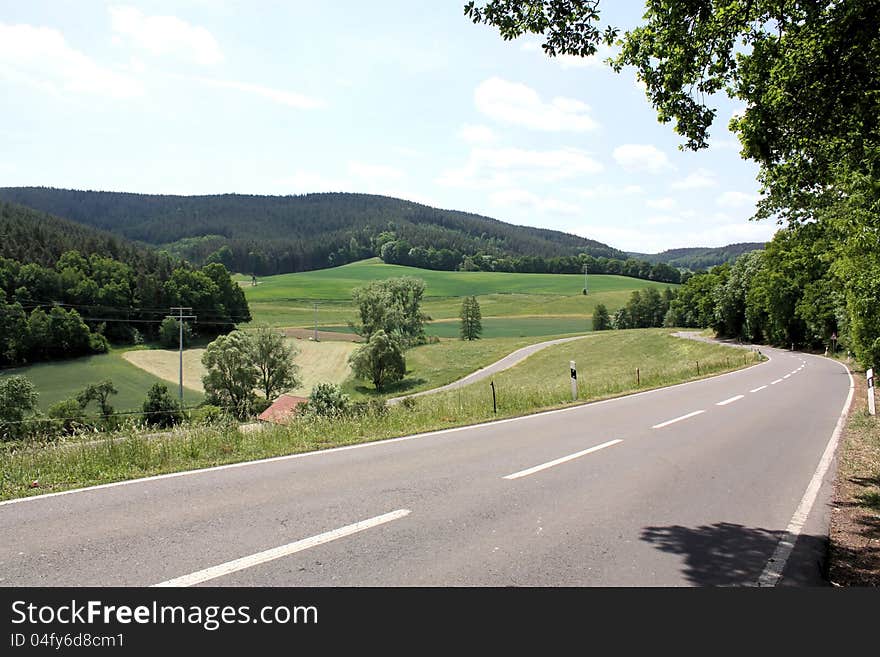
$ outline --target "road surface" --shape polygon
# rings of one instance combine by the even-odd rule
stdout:
[[[775,585],[820,583],[822,546],[827,529],[834,435],[851,394],[851,378],[840,364],[820,357],[766,349],[771,361],[719,377],[599,403],[477,426],[311,454],[169,476],[0,504],[0,585],[181,586],[372,586],[403,585],[584,586]]]

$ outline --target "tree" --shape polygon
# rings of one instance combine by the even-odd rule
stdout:
[[[389,335],[394,335],[402,347],[406,348],[425,342],[424,323],[429,318],[421,312],[421,302],[426,286],[423,280],[412,277],[398,277],[375,282],[353,289],[352,297],[358,309],[361,324],[355,328],[359,334],[369,341],[374,333],[380,330]]]
[[[479,304],[475,296],[468,296],[463,300],[460,313],[461,323],[460,332],[462,340],[472,340],[479,339],[482,332],[481,313]]]
[[[100,412],[104,419],[108,419],[113,414],[114,410],[108,400],[110,395],[118,394],[118,391],[111,380],[106,380],[98,384],[90,384],[76,396],[76,400],[82,409],[85,409],[89,403],[93,401],[97,402]]]
[[[208,372],[202,378],[209,403],[224,407],[241,419],[245,418],[250,414],[255,398],[254,389],[258,382],[258,372],[253,363],[252,344],[247,335],[240,331],[234,331],[226,335],[220,336],[208,345],[202,357],[202,363]]]
[[[272,401],[280,394],[297,387],[300,382],[298,375],[298,367],[293,360],[296,354],[295,348],[291,345],[286,344],[281,334],[266,326],[258,328],[250,337],[252,362],[258,373],[257,378],[258,386],[263,392],[267,400]]]
[[[339,385],[330,383],[318,383],[313,388],[309,396],[307,409],[317,415],[324,416],[337,416],[345,413],[351,408],[351,401],[349,396],[343,392]]]
[[[371,336],[369,341],[353,353],[349,358],[354,374],[359,378],[372,381],[377,391],[381,390],[385,384],[402,380],[406,370],[402,347],[394,336],[386,334],[384,330],[380,329]]]
[[[27,429],[25,420],[36,412],[38,395],[32,382],[20,375],[14,375],[0,380],[0,440],[13,440],[26,435]]]
[[[179,348],[180,344],[180,322],[172,317],[167,317],[160,323],[159,334],[159,340],[161,344],[167,348]],[[188,346],[192,339],[192,330],[188,322],[183,322],[183,347]]]
[[[166,385],[161,383],[156,383],[149,389],[147,397],[142,406],[145,423],[152,426],[169,427],[180,423],[183,418],[179,400],[172,397]]]
[[[592,327],[593,331],[599,331],[611,329],[611,319],[607,308],[604,304],[600,303],[596,305],[593,313],[592,322]]]
[[[52,421],[56,428],[55,430],[65,434],[71,434],[89,425],[82,407],[76,399],[66,399],[51,405],[47,411],[47,415]]]
[[[742,144],[741,155],[758,163],[762,192],[755,218],[775,217],[792,227],[816,223],[831,231],[824,259],[835,276],[808,291],[790,280],[781,280],[789,290],[774,290],[757,281],[763,292],[752,294],[752,302],[764,301],[773,309],[767,334],[795,342],[823,335],[832,324],[831,302],[811,313],[803,300],[833,300],[839,291],[844,302],[841,326],[865,366],[880,356],[880,298],[876,275],[880,268],[880,233],[875,222],[880,204],[880,92],[880,50],[877,27],[880,22],[880,4],[875,0],[780,2],[773,0],[649,0],[642,24],[622,35],[613,27],[599,29],[599,0],[490,0],[479,7],[469,1],[464,11],[474,22],[495,25],[506,40],[528,33],[542,34],[547,55],[594,55],[601,44],[619,43],[620,53],[608,61],[616,71],[633,65],[661,122],[675,122],[675,130],[685,138],[684,148],[695,150],[708,147],[716,110],[708,104],[720,91],[741,102],[746,109],[728,123]],[[713,321],[718,330],[735,330],[744,320],[732,295]],[[673,319],[682,317],[680,304],[673,304]],[[764,278],[779,277],[769,269]],[[750,317],[760,318],[753,305]]]

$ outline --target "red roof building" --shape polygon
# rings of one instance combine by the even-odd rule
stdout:
[[[285,424],[296,412],[298,407],[302,404],[308,402],[307,398],[288,395],[281,395],[278,399],[273,402],[269,407],[258,416],[258,420],[268,422],[279,424]]]

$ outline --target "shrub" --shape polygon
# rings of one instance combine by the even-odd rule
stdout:
[[[349,396],[343,392],[340,386],[332,383],[318,383],[311,391],[306,409],[314,414],[324,416],[335,416],[344,414],[350,410],[351,406],[351,401]]]
[[[150,426],[169,427],[180,423],[183,419],[179,401],[171,396],[167,386],[161,383],[156,383],[149,389],[147,398],[142,405],[145,423]]]

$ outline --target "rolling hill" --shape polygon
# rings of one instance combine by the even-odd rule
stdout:
[[[705,247],[681,248],[667,250],[656,254],[629,253],[630,256],[653,264],[662,263],[678,268],[687,269],[693,271],[703,270],[726,263],[733,263],[741,254],[765,248],[765,243],[737,243],[713,248]]]
[[[255,272],[262,275],[320,269],[378,255],[382,245],[393,241],[399,249],[417,247],[439,252],[437,269],[453,269],[468,255],[547,257],[586,255],[626,260],[626,254],[600,242],[557,231],[508,224],[498,220],[465,212],[438,209],[405,200],[364,194],[329,193],[288,196],[259,196],[230,194],[207,196],[176,196],[69,190],[39,187],[0,188],[0,200],[16,203],[147,244],[163,247],[194,262],[203,263],[212,256],[232,270]]]

